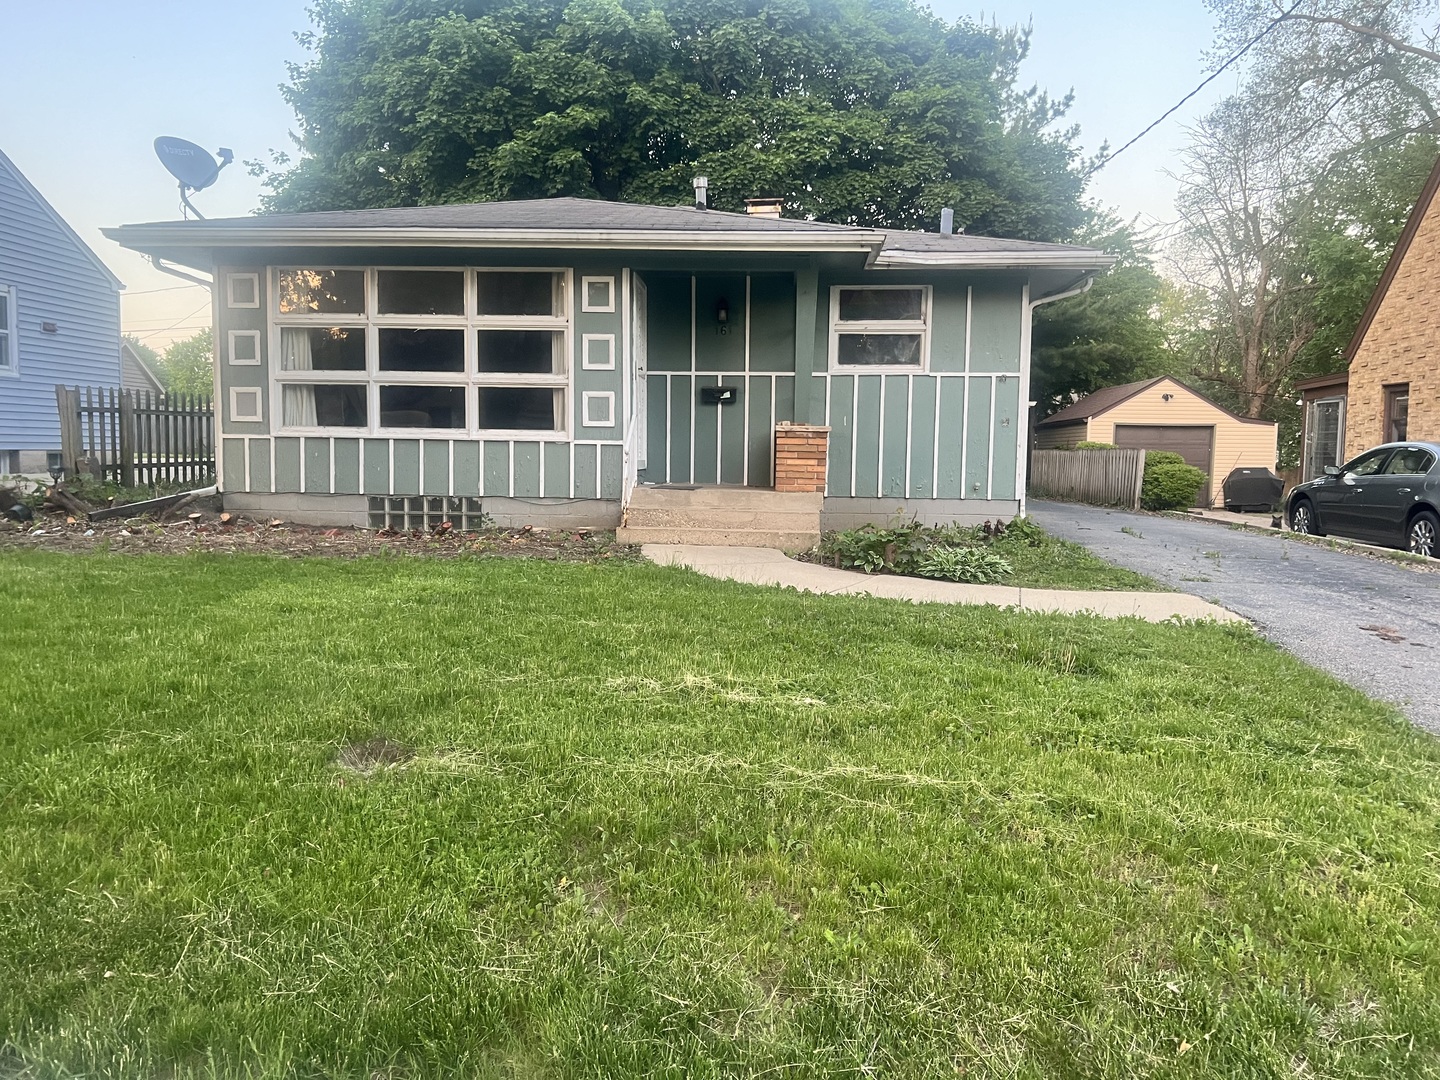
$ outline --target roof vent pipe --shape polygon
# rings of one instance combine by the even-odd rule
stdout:
[[[954,231],[954,212],[953,208],[946,207],[942,208],[940,220],[940,233],[943,235],[951,235]]]
[[[693,181],[695,197],[695,208],[699,210],[705,210],[707,206],[708,178],[705,176],[696,176]]]

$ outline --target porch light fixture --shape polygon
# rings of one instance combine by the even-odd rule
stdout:
[[[1162,396],[1162,401],[1167,402],[1171,401],[1174,396],[1172,393],[1163,393]]]
[[[723,326],[728,323],[729,311],[728,301],[722,297],[718,301],[716,307],[716,321]]]

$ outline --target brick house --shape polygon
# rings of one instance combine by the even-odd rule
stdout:
[[[1377,444],[1408,439],[1440,440],[1440,265],[1440,164],[1438,160],[1422,191],[1347,349],[1348,375],[1328,376],[1297,383],[1304,403],[1302,480],[1319,474],[1324,465],[1348,459]]]

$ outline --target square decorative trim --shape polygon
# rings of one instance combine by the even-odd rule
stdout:
[[[227,304],[229,308],[259,309],[260,305],[259,273],[235,273],[227,275]]]
[[[262,403],[262,390],[257,387],[230,388],[229,416],[230,422],[244,422],[248,423],[263,422]]]
[[[615,313],[615,277],[581,277],[582,312],[608,313]]]
[[[582,393],[582,427],[613,427],[615,422],[615,393],[608,391],[599,392],[587,391]]]
[[[582,368],[589,370],[615,370],[615,336],[611,334],[583,334],[582,339]]]
[[[261,335],[259,331],[230,331],[228,337],[228,363],[232,366],[257,366],[261,364],[260,347],[260,339]]]

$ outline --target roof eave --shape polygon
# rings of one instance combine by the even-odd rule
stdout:
[[[157,248],[312,247],[395,247],[436,246],[479,249],[537,248],[550,250],[567,249],[730,251],[785,251],[873,253],[883,242],[884,234],[865,232],[823,237],[809,232],[718,232],[711,230],[588,230],[582,233],[568,230],[441,228],[347,228],[301,229],[253,227],[233,228],[121,226],[102,230],[103,234],[125,247],[142,251]]]
[[[973,252],[899,251],[893,249],[879,253],[872,262],[876,269],[916,269],[933,268],[1023,270],[1044,269],[1065,269],[1098,273],[1115,265],[1116,257],[1090,251],[1074,252]]]

